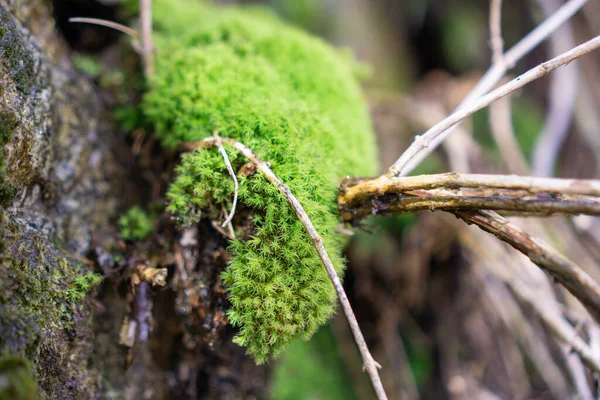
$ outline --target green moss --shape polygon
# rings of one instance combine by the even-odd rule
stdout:
[[[368,114],[356,76],[356,66],[351,59],[321,41],[285,24],[262,9],[216,8],[185,1],[157,1],[155,5],[156,70],[143,101],[143,114],[155,127],[156,134],[168,148],[202,139],[217,131],[223,136],[238,139],[271,164],[274,171],[299,199],[319,232],[338,272],[342,273],[344,263],[341,256],[343,241],[335,232],[338,222],[335,198],[338,182],[347,174],[374,175],[377,163],[376,148]],[[299,337],[307,339],[334,313],[335,292],[303,226],[278,190],[261,175],[249,176],[240,176],[239,202],[253,211],[254,231],[251,236],[230,242],[231,262],[223,277],[231,304],[228,314],[230,323],[240,328],[235,340],[261,363],[278,354],[292,340]],[[177,169],[178,175],[168,194],[170,211],[185,223],[196,222],[200,217],[221,218],[223,204],[229,209],[233,193],[233,183],[217,150],[202,150],[185,155]],[[227,147],[231,162],[237,169],[247,161]]]
[[[15,356],[5,356],[0,359],[0,400],[35,400],[39,398],[38,389],[37,384],[33,377],[30,363],[25,359]]]
[[[121,237],[126,240],[144,240],[152,233],[154,225],[153,219],[149,216],[138,206],[134,206],[127,211],[118,221],[120,228]]]
[[[4,243],[4,251],[0,252],[0,356],[7,354],[23,354],[33,361],[35,369],[38,373],[40,387],[48,398],[52,398],[52,390],[58,386],[57,379],[63,379],[66,370],[63,363],[67,363],[72,339],[75,332],[74,314],[81,316],[82,295],[73,296],[74,291],[85,294],[98,280],[98,276],[85,270],[81,263],[67,258],[51,244],[47,238],[24,223],[16,221],[4,221],[5,213],[0,213],[4,225],[0,227],[0,243]]]

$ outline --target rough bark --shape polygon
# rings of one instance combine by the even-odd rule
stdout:
[[[128,204],[152,191],[141,186],[144,165],[132,167],[130,145],[118,130],[102,90],[72,68],[69,47],[57,31],[50,6],[42,0],[13,1],[0,0],[0,359],[14,355],[30,360],[42,398],[179,398],[264,397],[268,368],[257,368],[242,349],[231,343],[232,332],[225,315],[227,304],[219,276],[227,261],[226,243],[210,225],[203,223],[182,234],[166,216],[160,219],[152,239],[137,245],[121,242],[114,222]],[[104,274],[104,283],[83,301],[69,295],[77,277],[92,271]],[[168,271],[168,287],[159,289],[130,279],[145,264]],[[122,329],[132,319],[137,323],[131,342],[124,346]],[[164,188],[159,185],[152,196],[155,202]]]

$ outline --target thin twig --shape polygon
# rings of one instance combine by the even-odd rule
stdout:
[[[539,65],[479,99],[471,104],[457,110],[451,115],[437,124],[421,136],[416,136],[413,143],[390,168],[388,173],[393,176],[406,175],[409,171],[406,167],[412,159],[426,149],[431,147],[434,139],[438,137],[446,137],[448,129],[454,126],[475,112],[487,106],[493,102],[509,94],[533,81],[542,77],[559,67],[565,65],[578,58],[600,47],[600,36],[599,36],[561,55]]]
[[[154,71],[154,63],[152,37],[152,7],[151,0],[140,0],[139,6],[140,6],[140,34],[142,54],[141,54],[144,66],[144,74],[147,78],[153,75]]]
[[[92,24],[106,27],[114,29],[138,39],[138,35],[136,31],[124,25],[111,21],[102,19],[81,17],[73,17],[69,18],[69,22],[76,23],[81,23]]]
[[[532,166],[534,175],[541,176],[553,176],[556,159],[569,131],[573,117],[577,92],[578,76],[576,63],[558,71],[550,79],[547,115],[543,130],[539,135],[532,155]],[[571,23],[568,22],[553,34],[550,41],[551,55],[555,56],[575,46],[575,40]],[[538,0],[537,2],[545,15],[549,15],[560,6],[561,0]]]
[[[490,105],[489,116],[489,122],[491,131],[494,139],[510,171],[514,173],[525,174],[529,173],[529,168],[517,141],[512,122],[511,105],[509,97],[504,97]],[[490,7],[490,45],[492,52],[492,65],[504,65],[503,42],[501,30],[501,12],[502,0],[491,0]]]
[[[226,219],[221,226],[224,228],[230,223],[234,216],[237,203],[239,186],[237,178],[229,159],[227,153],[222,144],[221,140],[215,131],[214,136],[218,150],[222,156],[225,163],[228,171],[230,175],[234,182],[234,196],[231,210]]]
[[[483,76],[459,106],[457,110],[469,107],[482,96],[490,91],[500,80],[508,69],[512,68],[518,61],[536,47],[542,41],[576,13],[589,0],[571,0],[566,3],[549,18],[542,23],[504,54],[503,63],[493,65]],[[452,124],[439,134],[429,140],[426,147],[422,147],[421,136],[417,136],[413,144],[409,147],[395,164],[390,168],[390,172],[399,175],[407,175],[441,144],[452,131]]]
[[[241,143],[229,138],[220,138],[220,140],[231,145],[254,164],[259,171],[263,173],[267,180],[278,188],[292,207],[309,235],[319,255],[335,289],[363,360],[363,367],[369,375],[378,399],[388,399],[386,395],[377,370],[380,366],[373,358],[368,348],[346,294],[338,276],[323,244],[323,240],[317,232],[302,206],[286,185],[278,178],[270,168],[269,164],[258,158],[253,151]],[[217,147],[219,138],[210,137],[198,142],[185,145],[190,149]]]
[[[529,166],[518,143],[512,123],[511,103],[509,96],[502,98],[490,105],[489,114],[489,122],[492,135],[501,154],[508,171],[512,173],[525,174],[529,174]]]
[[[533,263],[552,276],[586,307],[590,314],[596,321],[600,323],[600,285],[579,266],[559,253],[547,243],[528,234],[515,225],[493,211],[485,211],[471,212],[457,211],[452,213],[470,224],[475,224],[483,230],[492,234],[527,256]],[[586,363],[591,361],[583,359]],[[594,363],[598,362],[594,359]]]
[[[502,0],[491,0],[490,5],[490,18],[489,22],[490,28],[490,45],[492,52],[492,64],[501,64],[503,61],[503,41],[501,33],[501,16]]]

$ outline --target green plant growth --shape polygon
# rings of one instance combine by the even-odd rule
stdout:
[[[52,243],[52,239],[37,231],[22,220],[6,218],[5,212],[0,211],[0,245],[3,247],[0,252],[0,357],[9,357],[15,353],[31,359],[40,389],[42,398],[57,398],[53,391],[65,378],[63,374],[65,365],[80,362],[71,358],[74,335],[80,333],[80,326],[74,321],[80,321],[85,312],[82,312],[83,298],[101,278],[97,275],[89,272],[81,262],[69,258]],[[0,370],[0,393],[3,380]],[[8,399],[19,398],[11,395]]]
[[[76,300],[80,301],[84,299],[87,293],[95,286],[102,282],[102,277],[95,273],[89,273],[77,276],[74,280],[72,286],[68,290],[67,294],[68,298],[72,300]]]
[[[146,120],[154,125],[156,135],[167,148],[200,140],[218,131],[221,136],[235,138],[254,150],[259,157],[271,163],[274,171],[299,199],[321,236],[339,274],[344,269],[341,252],[344,241],[337,232],[336,187],[344,175],[370,175],[376,172],[377,159],[375,141],[366,107],[357,78],[358,67],[349,55],[335,50],[322,41],[285,24],[263,9],[216,7],[184,1],[155,1],[155,74],[150,81],[141,106]],[[253,232],[247,237],[230,241],[231,262],[222,277],[231,305],[228,314],[229,322],[240,329],[234,342],[246,347],[259,364],[276,355],[292,340],[299,337],[307,339],[331,316],[335,305],[335,292],[304,228],[279,191],[260,174],[249,176],[239,174],[239,203],[252,211]],[[200,150],[184,155],[177,171],[177,178],[168,191],[169,209],[183,223],[193,223],[202,218],[221,219],[223,206],[230,208],[234,186],[221,156],[216,150]],[[232,164],[238,169],[248,161],[226,146]]]
[[[120,217],[118,223],[119,224],[121,237],[126,240],[144,240],[152,233],[154,226],[154,221],[140,206],[134,206],[128,210],[125,214]]]

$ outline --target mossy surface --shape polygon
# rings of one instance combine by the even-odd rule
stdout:
[[[143,100],[143,113],[165,146],[174,147],[185,142],[197,141],[218,131],[221,136],[235,138],[254,150],[257,155],[271,164],[274,171],[299,199],[320,234],[338,272],[342,274],[343,264],[341,253],[343,239],[335,233],[338,222],[335,199],[337,183],[346,175],[374,175],[377,163],[376,148],[368,114],[356,76],[357,68],[352,59],[321,41],[286,25],[262,9],[217,8],[180,0],[155,2],[156,73],[148,83],[149,89]],[[278,354],[286,344],[297,337],[308,338],[332,315],[335,303],[335,292],[304,228],[279,191],[260,174],[247,176],[240,172],[239,202],[253,211],[253,232],[247,237],[231,241],[232,261],[223,276],[231,304],[228,315],[230,323],[241,328],[235,340],[261,363]],[[234,185],[217,150],[201,150],[183,156],[176,180],[169,190],[170,209],[183,223],[193,223],[204,217],[221,219],[223,206],[230,208]],[[247,161],[226,145],[231,162],[238,169]]]

